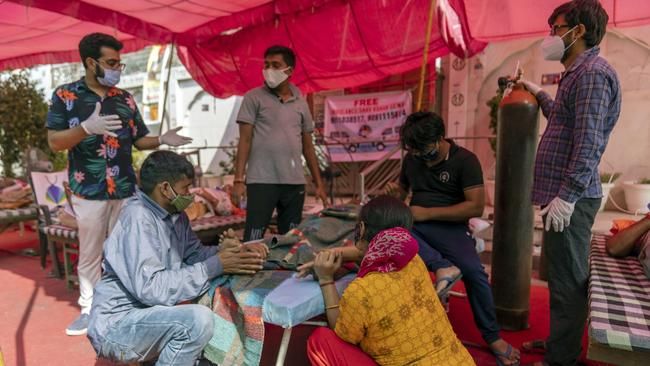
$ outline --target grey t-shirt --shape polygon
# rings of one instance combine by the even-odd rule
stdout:
[[[283,103],[279,97],[270,89],[264,86],[249,91],[244,97],[238,115],[237,122],[252,124],[254,128],[251,149],[247,165],[246,183],[279,184],[306,184],[302,162],[302,136],[303,132],[311,133],[314,129],[314,125],[307,102],[301,97],[299,89],[291,84],[292,98]]]

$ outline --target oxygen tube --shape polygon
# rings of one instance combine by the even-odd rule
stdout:
[[[614,198],[609,190],[607,197],[604,197],[605,200],[611,201],[615,208],[620,211],[624,213],[629,214],[636,216],[646,215],[639,209],[633,212],[622,208]],[[607,184],[612,184],[615,179],[616,173],[611,173]],[[609,168],[613,169],[613,165],[604,160],[603,161]],[[648,210],[650,210],[650,202],[648,202],[647,205]]]

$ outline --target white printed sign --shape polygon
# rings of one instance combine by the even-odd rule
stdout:
[[[412,97],[410,91],[401,91],[370,94],[362,94],[328,97],[325,102],[324,134],[332,162],[368,161],[378,160],[399,143],[399,129],[411,112],[412,106]],[[400,155],[396,153],[391,159],[397,159]]]

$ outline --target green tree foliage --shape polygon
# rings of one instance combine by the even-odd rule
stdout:
[[[239,138],[237,138],[236,141],[232,141],[231,140],[229,144],[230,148],[224,150],[227,156],[227,160],[223,160],[219,162],[219,165],[222,169],[222,176],[235,174],[235,170],[236,156],[237,151],[236,147],[239,141]]]
[[[27,148],[34,147],[41,149],[51,155],[47,142],[47,132],[45,126],[45,121],[48,108],[41,91],[37,89],[35,83],[30,80],[26,71],[13,72],[5,78],[0,78],[0,159],[2,163],[4,176],[15,177],[15,165],[21,161],[21,155]]]

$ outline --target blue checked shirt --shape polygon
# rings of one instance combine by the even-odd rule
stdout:
[[[537,205],[546,205],[557,196],[568,202],[573,203],[582,198],[602,198],[602,193],[598,170],[599,163],[608,141],[609,136],[619,116],[621,103],[620,84],[615,70],[599,55],[599,47],[596,46],[584,52],[561,77],[555,101],[543,90],[536,95],[548,124],[539,144],[535,165],[533,191],[533,203]]]

